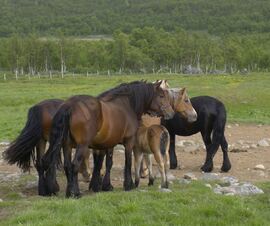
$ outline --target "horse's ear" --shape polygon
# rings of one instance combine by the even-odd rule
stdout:
[[[186,92],[186,88],[185,87],[181,89],[180,89],[179,93],[183,98]]]
[[[154,83],[154,87],[157,88],[159,88],[162,82],[162,80],[160,81],[159,79],[158,81]]]

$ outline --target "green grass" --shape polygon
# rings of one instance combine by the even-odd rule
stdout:
[[[120,83],[125,82],[142,79],[147,79],[151,81],[158,79],[168,79],[171,87],[187,87],[190,96],[205,95],[215,96],[224,102],[228,111],[228,120],[232,122],[242,122],[270,124],[270,74],[253,74],[248,76],[235,75],[223,76],[213,76],[215,75],[199,76],[167,75],[151,75],[107,76],[103,76],[79,77],[74,79],[70,76],[63,79],[59,78],[55,78],[52,80],[45,78],[40,79],[36,78],[29,80],[26,78],[17,81],[8,77],[7,81],[0,79],[0,140],[10,140],[15,138],[21,130],[25,122],[28,109],[34,104],[42,100],[49,98],[66,98],[72,95],[81,94],[85,94],[96,95],[105,90],[115,86]],[[4,77],[0,74],[0,78]]]
[[[217,195],[213,193],[210,189],[204,186],[202,182],[194,182],[188,185],[181,185],[176,182],[171,186],[173,193],[162,193],[158,191],[157,186],[153,188],[144,188],[148,192],[142,192],[137,190],[129,192],[118,191],[91,195],[86,195],[82,198],[78,200],[74,199],[66,199],[61,196],[59,197],[48,198],[32,197],[25,200],[15,201],[6,202],[5,207],[13,210],[17,208],[20,210],[0,222],[2,226],[9,225],[26,225],[30,226],[45,225],[103,225],[181,225],[214,225],[269,225],[270,219],[270,184],[267,183],[259,185],[265,189],[265,194],[246,197],[236,197]]]

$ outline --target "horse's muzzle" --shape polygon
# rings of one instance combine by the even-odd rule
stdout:
[[[173,110],[172,112],[171,112],[164,114],[164,119],[167,120],[172,119],[174,117],[175,113]]]
[[[187,121],[191,123],[196,121],[197,119],[197,112],[193,109],[189,114],[188,112],[188,116]]]

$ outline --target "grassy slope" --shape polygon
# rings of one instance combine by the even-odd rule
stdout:
[[[157,191],[157,186],[151,189],[146,188],[147,192],[141,192],[137,190],[130,192],[117,191],[108,193],[101,193],[94,195],[89,195],[85,196],[79,200],[66,199],[62,197],[48,198],[33,197],[26,199],[19,198],[15,196],[8,201],[0,204],[0,210],[5,208],[7,211],[18,210],[16,214],[0,221],[2,226],[9,225],[27,225],[31,226],[44,225],[128,225],[222,225],[268,225],[270,221],[270,184],[265,183],[260,185],[264,190],[266,194],[249,197],[237,197],[216,195],[200,182],[194,182],[188,185],[180,185],[176,182],[171,186],[173,193],[161,193]]]
[[[15,80],[0,81],[0,140],[9,140],[15,138],[24,125],[29,107],[38,102],[44,99],[51,98],[66,98],[72,95],[79,94],[87,94],[96,95],[101,92],[122,82],[136,80],[144,78],[150,81],[161,78],[167,78],[172,87],[187,87],[189,92],[190,96],[205,95],[209,95],[217,97],[224,102],[228,111],[228,117],[229,121],[256,123],[270,123],[270,74],[255,74],[248,76],[242,76],[238,75],[230,76],[191,76],[169,75],[144,75],[122,76],[114,76],[110,77],[102,76],[85,78],[81,77],[76,79],[70,77],[63,80],[58,78],[51,80],[45,78],[40,80],[36,79],[15,81]]]

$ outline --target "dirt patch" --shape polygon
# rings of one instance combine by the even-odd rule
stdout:
[[[258,142],[263,139],[270,139],[270,125],[247,125],[229,124],[226,128],[226,137],[230,146],[229,150],[239,148],[241,152],[230,152],[229,155],[232,165],[232,169],[227,173],[223,174],[237,177],[239,180],[244,181],[256,182],[261,181],[270,181],[270,147],[264,146],[258,146]],[[177,178],[182,178],[185,173],[192,172],[199,178],[203,175],[200,169],[205,159],[206,151],[203,149],[202,140],[199,133],[189,137],[177,137],[177,142],[184,140],[192,141],[194,143],[199,147],[196,151],[183,151],[183,148],[177,146],[177,155],[180,168],[169,171]],[[124,153],[120,150],[116,150],[114,154],[114,163],[112,171],[112,183],[115,188],[121,189],[123,184]],[[0,157],[0,181],[5,181],[5,183],[12,183],[19,175],[23,175],[17,167],[8,165]],[[33,169],[30,175],[34,175],[30,181],[24,180],[25,186],[22,189],[22,183],[21,181],[19,188],[23,190],[18,191],[28,196],[37,194],[37,183],[34,183],[36,179],[36,173]],[[214,159],[214,172],[219,172],[222,164],[222,153],[220,148]],[[63,173],[59,177],[62,191],[65,191],[65,186],[66,182]],[[80,184],[81,189],[84,193],[88,193],[88,184],[81,181]],[[266,170],[255,170],[254,167],[259,164],[263,164]],[[142,185],[147,185],[147,179],[141,179]],[[5,192],[0,192],[0,198],[3,198]],[[156,164],[154,166],[155,173],[157,171]],[[4,147],[0,147],[1,153],[4,149]],[[92,157],[90,160],[92,166]]]

